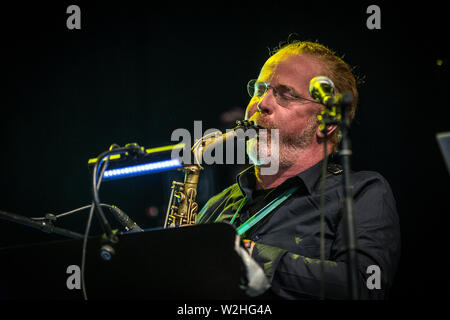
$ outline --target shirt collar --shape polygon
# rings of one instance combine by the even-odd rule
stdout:
[[[323,159],[309,168],[298,174],[286,180],[282,185],[293,180],[298,183],[303,182],[303,183],[310,194],[312,194],[316,185],[320,178],[321,174],[321,170]],[[243,171],[237,175],[237,183],[242,193],[247,196],[251,198],[253,190],[255,189],[256,179],[253,165]]]
[[[323,162],[323,160],[322,160],[317,163],[304,171],[296,175],[296,177],[300,178],[302,180],[306,187],[309,193],[312,194],[315,186],[319,180],[321,175],[321,170]]]
[[[241,172],[236,176],[237,183],[243,195],[251,198],[252,192],[255,188],[256,182],[256,178],[254,172],[254,165],[252,165]]]

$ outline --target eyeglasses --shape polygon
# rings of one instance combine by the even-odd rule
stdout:
[[[251,98],[255,97],[262,98],[269,89],[272,88],[274,96],[278,104],[282,106],[286,106],[293,102],[304,102],[306,101],[319,104],[317,101],[305,98],[294,93],[292,89],[286,86],[281,85],[276,87],[271,86],[270,83],[259,81],[259,82],[255,79],[253,79],[248,82],[247,87],[247,91]]]

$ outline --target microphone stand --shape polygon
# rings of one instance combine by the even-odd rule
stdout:
[[[341,115],[340,128],[342,133],[341,150],[339,153],[341,158],[341,163],[343,168],[344,200],[344,224],[347,243],[347,250],[348,266],[347,270],[350,292],[350,298],[353,300],[358,300],[360,295],[358,281],[358,265],[357,258],[356,235],[353,206],[353,197],[351,179],[350,180],[351,170],[350,159],[352,154],[351,145],[349,134],[350,120],[348,112],[353,99],[352,95],[348,93],[344,93],[340,98],[338,104],[341,110]]]
[[[83,235],[63,228],[56,227],[49,221],[36,221],[30,218],[20,215],[13,213],[2,211],[0,209],[0,219],[6,220],[12,222],[24,225],[28,227],[35,228],[47,233],[52,233],[64,236],[75,239],[83,239]]]
[[[349,135],[350,119],[349,114],[349,110],[353,100],[352,94],[348,93],[338,94],[335,98],[334,93],[336,88],[330,78],[323,76],[314,77],[310,82],[309,91],[312,98],[326,107],[322,113],[322,117],[318,120],[323,121],[324,125],[331,124],[335,124],[339,125],[342,135],[341,149],[340,154],[343,171],[343,185],[344,201],[343,205],[344,215],[343,214],[346,241],[347,245],[347,257],[348,264],[347,273],[349,285],[349,293],[352,300],[359,300],[358,271],[355,224],[354,220],[352,187],[350,179],[351,172],[350,163],[350,158],[352,154]]]

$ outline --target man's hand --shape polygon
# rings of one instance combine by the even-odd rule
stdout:
[[[248,251],[250,256],[252,255],[253,249],[255,245],[255,242],[254,242],[250,240],[243,240],[244,246]]]

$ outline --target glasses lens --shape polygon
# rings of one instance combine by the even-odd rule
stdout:
[[[249,93],[250,97],[255,97],[253,96],[261,97],[265,94],[268,88],[268,84],[264,82],[257,82],[257,80],[255,79],[248,81],[247,87],[248,95]]]
[[[247,91],[251,98],[252,97],[253,97],[255,93],[255,87],[256,79],[253,79],[249,81],[247,85]]]

